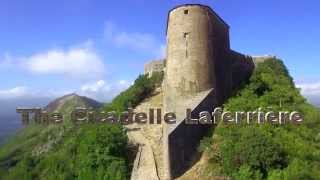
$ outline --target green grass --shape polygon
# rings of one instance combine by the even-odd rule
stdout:
[[[135,80],[134,84],[114,98],[112,102],[107,104],[102,109],[108,112],[113,111],[120,113],[126,110],[130,107],[134,107],[138,105],[142,100],[148,97],[155,88],[160,86],[162,82],[163,78],[163,72],[159,73],[155,72],[157,73],[153,73],[152,77],[149,78],[147,75],[141,75]]]

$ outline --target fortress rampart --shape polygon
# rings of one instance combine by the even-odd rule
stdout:
[[[175,77],[173,78],[166,78],[165,89],[165,100],[168,106],[172,105],[170,109],[174,108],[177,104],[172,104],[175,100],[189,96],[216,86],[217,80],[215,75],[216,63],[226,59],[229,48],[228,25],[215,15],[211,9],[205,6],[193,5],[185,5],[174,9],[169,12],[167,30],[167,52],[166,75],[168,77]]]
[[[158,60],[154,60],[149,62],[144,65],[144,74],[148,75],[150,78],[154,72],[160,72],[164,71],[165,59],[160,59]]]
[[[164,110],[167,112],[174,112],[177,117],[177,124],[171,125],[165,125],[163,132],[163,151],[164,173],[165,179],[170,179],[178,177],[184,173],[193,162],[193,160],[197,153],[197,148],[201,139],[208,130],[209,126],[193,125],[187,125],[184,123],[185,119],[185,108],[192,108],[192,115],[195,115],[202,111],[209,111],[215,107],[222,105],[231,94],[236,89],[249,78],[254,68],[253,60],[250,56],[246,56],[230,49],[229,32],[229,25],[220,18],[210,7],[197,4],[185,4],[177,7],[171,10],[168,15],[167,30],[167,44],[166,63],[164,83]]]
[[[169,11],[166,33],[167,48],[165,60],[161,61],[156,60],[145,65],[145,74],[152,74],[152,72],[160,71],[164,71],[164,79],[162,87],[163,97],[163,110],[166,112],[174,112],[176,116],[176,124],[164,124],[162,127],[162,145],[161,164],[157,164],[158,170],[160,175],[157,179],[174,179],[184,174],[196,161],[199,154],[197,148],[199,147],[200,141],[212,126],[210,125],[194,125],[186,124],[186,108],[191,109],[191,117],[197,118],[200,112],[205,111],[212,112],[214,108],[220,106],[249,79],[256,65],[275,56],[251,56],[245,55],[230,49],[229,30],[230,26],[209,7],[198,4],[184,4],[176,7]]]

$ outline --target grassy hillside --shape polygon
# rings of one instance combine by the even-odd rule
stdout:
[[[239,111],[253,111],[261,107],[265,112],[271,110],[276,112],[283,111],[298,111],[303,114],[304,120],[301,125],[287,124],[283,125],[275,124],[247,124],[243,123],[238,125],[221,123],[216,127],[212,136],[203,139],[200,148],[209,158],[203,174],[203,178],[218,177],[229,177],[232,179],[268,179],[272,180],[285,179],[319,179],[320,175],[320,111],[316,108],[306,102],[294,85],[293,81],[281,60],[274,59],[270,59],[258,65],[248,83],[233,97],[224,105],[224,109],[232,112]]]
[[[17,179],[50,179],[54,180],[67,179],[81,179],[85,180],[92,179],[108,179],[117,180],[128,179],[130,175],[130,164],[128,155],[127,136],[125,130],[121,125],[113,124],[90,124],[74,125],[69,121],[71,111],[76,107],[96,108],[99,104],[94,101],[87,98],[71,94],[57,99],[49,104],[46,108],[49,112],[58,111],[65,115],[65,123],[58,125],[47,125],[32,124],[22,130],[6,144],[0,150],[0,179],[16,180]],[[110,103],[105,105],[104,110],[120,112],[131,106],[134,107],[152,92],[155,88],[161,84],[162,78],[162,73],[156,73],[150,78],[144,75],[139,76],[132,86],[120,94]]]
[[[99,125],[87,124],[75,128],[63,125],[59,126],[43,127],[36,125],[27,128],[13,139],[10,143],[0,150],[0,164],[1,170],[0,175],[1,179],[56,179],[105,179],[126,179],[128,175],[128,169],[126,157],[127,137],[125,132],[120,126],[112,125]]]
[[[17,179],[75,179],[127,179],[129,175],[129,167],[127,157],[127,138],[126,133],[120,125],[102,124],[85,124],[77,126],[71,124],[68,116],[75,107],[93,107],[89,104],[93,101],[73,94],[58,99],[51,104],[57,105],[52,107],[52,111],[58,111],[64,114],[65,123],[57,125],[51,124],[52,125],[31,124],[22,130],[0,149],[0,179],[16,180]]]

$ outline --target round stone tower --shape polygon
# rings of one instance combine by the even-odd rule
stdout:
[[[184,99],[189,96],[193,96],[199,92],[213,88],[216,86],[216,69],[215,64],[224,59],[223,55],[229,51],[229,45],[228,26],[210,7],[197,4],[187,4],[176,7],[169,12],[167,26],[167,48],[165,90],[165,101],[166,109],[176,107],[175,102],[180,99]]]
[[[228,61],[226,60],[230,51],[229,40],[229,27],[210,7],[197,4],[187,4],[178,6],[171,10],[168,15],[167,30],[167,44],[166,65],[164,84],[164,110],[167,112],[173,112],[177,114],[184,115],[185,111],[183,104],[188,100],[194,101],[198,104],[197,96],[200,92],[208,90],[213,88],[217,97],[223,97],[224,93],[228,91],[226,83],[228,78],[226,74],[228,74]],[[177,176],[176,171],[171,165],[171,160],[170,153],[174,147],[170,147],[169,136],[172,131],[177,126],[173,125],[164,125],[164,135],[163,139],[164,145],[164,179],[171,179]],[[182,121],[185,117],[181,116],[177,116],[177,122]]]

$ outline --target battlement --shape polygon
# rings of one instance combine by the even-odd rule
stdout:
[[[256,56],[251,56],[255,65],[256,65],[265,61],[269,59],[274,59],[277,57],[274,55],[263,55],[259,56],[255,55]]]

